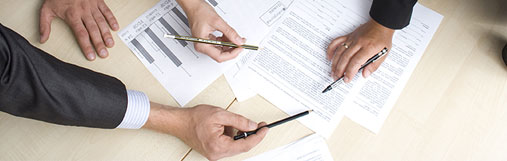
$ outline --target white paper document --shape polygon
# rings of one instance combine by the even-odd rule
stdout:
[[[117,34],[123,41],[153,75],[182,107],[186,104],[221,75],[227,69],[234,64],[235,60],[222,63],[217,63],[208,56],[197,52],[193,47],[193,43],[179,40],[164,38],[165,34],[190,36],[191,33],[186,15],[175,0],[162,0]],[[246,0],[206,0],[210,5],[215,8],[216,12],[224,19],[242,36],[247,38],[247,44],[258,44],[264,35],[269,32],[269,27],[278,19],[281,12],[286,10],[287,0],[274,1],[270,0],[258,0],[254,1]],[[244,55],[245,51],[239,55]]]
[[[244,161],[266,161],[270,160],[275,161],[334,161],[331,155],[325,140],[320,135],[312,134],[301,139],[284,146],[275,149],[261,154]]]
[[[208,56],[197,52],[194,48],[192,43],[180,40],[176,40],[164,38],[164,34],[185,35],[192,35],[189,27],[189,23],[184,13],[175,0],[162,0],[117,34],[123,41],[139,59],[152,74],[173,97],[182,107],[186,104],[217,78],[221,75],[223,70],[227,65],[227,63],[221,64],[217,63]]]
[[[290,7],[293,4],[294,0],[255,0],[248,3],[256,3],[254,4],[250,4],[253,8],[249,10],[251,16],[256,15],[258,16],[250,20],[251,25],[249,26],[256,28],[261,28],[256,33],[256,37],[247,37],[258,44],[262,41],[269,32],[272,27],[283,15]],[[237,99],[237,100],[241,102],[247,99],[256,95],[257,93],[249,88],[246,83],[236,78],[241,70],[249,70],[243,68],[247,66],[247,62],[258,51],[249,51],[239,56],[237,62],[226,71],[224,75]],[[230,3],[237,6],[237,2],[235,3]]]
[[[386,60],[379,69],[366,80],[359,73],[350,84],[343,83],[329,92],[322,94],[322,90],[333,81],[330,75],[330,62],[325,58],[327,45],[335,38],[349,33],[368,20],[371,1],[367,0],[326,0],[304,1],[296,0],[291,7],[271,30],[261,44],[262,49],[248,63],[248,70],[243,69],[237,74],[236,79],[247,84],[253,90],[290,115],[310,109],[315,111],[308,116],[298,120],[314,131],[324,136],[329,136],[342,118],[345,115],[373,132],[377,133],[409,78],[441,21],[442,16],[418,4],[414,8],[411,24],[402,30],[396,32],[393,39],[393,46]]]

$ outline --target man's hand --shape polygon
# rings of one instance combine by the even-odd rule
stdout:
[[[53,18],[58,17],[63,19],[72,29],[83,52],[88,60],[95,60],[97,52],[100,57],[104,58],[108,56],[108,52],[106,47],[114,47],[114,41],[110,32],[110,27],[115,31],[119,30],[119,26],[116,19],[111,11],[107,6],[103,0],[45,0],[40,11],[40,42],[45,43],[49,38],[51,30],[51,22]]]
[[[351,81],[364,63],[374,55],[381,51],[385,47],[390,50],[392,45],[392,38],[394,33],[394,29],[387,28],[370,19],[367,23],[363,24],[350,34],[337,38],[330,43],[327,50],[327,59],[332,61],[332,76],[335,80],[344,75],[344,81],[347,83]],[[385,60],[386,56],[385,56],[365,67],[362,73],[365,78],[378,69],[381,63]]]
[[[194,37],[223,41],[231,42],[237,45],[241,45],[245,43],[245,39],[240,37],[237,32],[224,21],[215,11],[210,5],[202,0],[178,0],[178,2],[182,7],[187,15],[189,20],[191,30]],[[236,48],[217,46],[201,43],[193,43],[196,50],[209,56],[213,59],[218,62],[223,62],[237,57],[239,53],[244,49],[240,48]],[[219,31],[223,33],[223,37],[215,37],[212,33],[215,31]]]
[[[264,128],[260,130],[256,134],[249,136],[245,139],[237,140],[233,140],[233,137],[236,133],[236,129],[240,131],[249,131],[257,129],[258,127],[266,125],[265,123],[258,124],[244,117],[224,110],[218,107],[207,105],[200,105],[190,108],[185,108],[165,107],[155,103],[151,103],[150,115],[147,122],[144,127],[147,128],[171,134],[179,138],[192,148],[200,153],[210,160],[216,160],[221,158],[235,155],[249,150],[259,143],[263,139],[269,128]]]

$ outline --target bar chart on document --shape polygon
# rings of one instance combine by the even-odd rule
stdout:
[[[208,56],[197,52],[191,43],[184,41],[164,38],[164,34],[183,35],[191,35],[188,21],[183,11],[175,0],[162,0],[117,34],[122,40],[153,75],[173,97],[181,106],[185,105],[222,74],[228,63],[217,63]],[[212,6],[219,6],[217,0],[208,0]]]

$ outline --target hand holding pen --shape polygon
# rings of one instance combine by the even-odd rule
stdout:
[[[378,53],[366,61],[359,69],[359,71],[363,70],[364,68],[372,63],[373,63],[382,57],[386,54],[387,54],[388,50],[389,49],[385,48]],[[322,93],[325,93],[333,89],[336,83],[341,80],[344,76],[342,76],[333,82],[322,91]]]
[[[366,61],[385,47],[390,50],[392,46],[392,40],[395,30],[385,27],[373,20],[371,18],[367,23],[363,24],[351,33],[334,39],[329,45],[327,49],[327,58],[331,63],[331,76],[336,80],[343,76],[343,81],[346,83],[350,82],[358,72],[361,65],[363,65]],[[366,78],[378,69],[386,57],[385,56],[365,67],[362,71],[362,76]]]
[[[252,131],[240,132],[238,135],[234,136],[234,140],[244,139],[245,138],[249,136],[257,133],[258,131],[263,129],[264,128],[272,128],[274,127],[285,123],[296,119],[309,114],[309,113],[313,111],[314,110],[308,110],[286,118],[272,123],[267,125],[262,126],[258,128],[257,129]]]

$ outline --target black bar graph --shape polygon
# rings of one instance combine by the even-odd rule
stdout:
[[[153,57],[149,54],[141,44],[135,39],[134,38],[131,42],[141,53],[150,64],[152,64],[154,61]]]
[[[177,7],[174,7],[172,10],[180,20],[184,22],[188,27],[190,27],[189,24],[188,20]]]
[[[211,5],[215,7],[219,4],[215,1],[217,0],[208,0]]]
[[[168,23],[163,17],[159,19],[159,22],[171,33],[169,34],[176,35],[181,35],[179,34],[178,34],[174,28],[168,24]],[[178,40],[180,44],[184,47],[185,47],[189,44],[186,41],[182,40]]]
[[[147,28],[145,31],[148,35],[162,51],[167,55],[176,66],[177,67],[181,66],[182,64],[182,63],[165,45],[153,32],[150,28]]]

